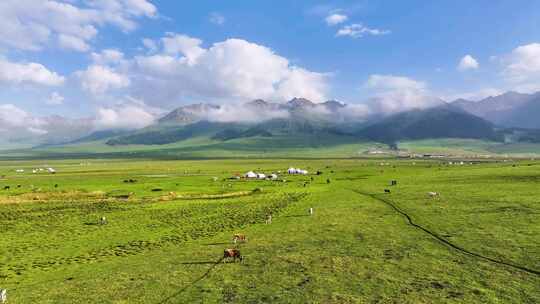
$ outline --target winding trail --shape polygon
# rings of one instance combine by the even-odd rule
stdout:
[[[540,276],[540,271],[528,268],[527,267],[510,263],[499,260],[476,253],[454,244],[426,228],[418,224],[416,224],[408,214],[400,209],[394,204],[390,201],[386,199],[381,198],[374,194],[367,193],[351,189],[352,191],[364,196],[371,197],[371,198],[384,203],[389,206],[395,211],[406,218],[408,222],[408,224],[428,234],[434,238],[438,241],[454,249],[465,254],[497,264],[506,266],[535,275]]]

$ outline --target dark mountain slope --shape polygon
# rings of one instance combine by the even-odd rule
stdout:
[[[213,135],[222,130],[233,125],[234,124],[216,123],[205,121],[201,121],[184,126],[158,128],[154,127],[150,129],[140,131],[136,133],[111,139],[105,143],[109,145],[127,145],[131,144],[150,145],[162,145],[182,141],[190,138],[204,135],[209,136]]]
[[[410,139],[445,138],[461,138],[484,139],[496,140],[499,138],[496,133],[492,124],[479,117],[475,116],[455,107],[449,106],[441,106],[439,107],[423,110],[416,110],[400,113],[386,118],[361,130],[358,134],[368,139],[387,143],[393,143],[399,140]]]
[[[88,142],[96,141],[106,139],[111,139],[109,138],[125,135],[132,132],[125,130],[104,130],[100,131],[96,131],[87,136],[81,138],[71,142],[72,144]]]

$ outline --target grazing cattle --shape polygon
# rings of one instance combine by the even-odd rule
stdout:
[[[316,175],[321,175],[322,173],[322,171],[318,171],[317,170]]]
[[[308,210],[309,214],[309,215],[313,215],[314,211],[313,208],[309,208],[309,212]]]
[[[101,225],[106,225],[108,223],[106,217],[102,216],[104,217],[101,217],[100,222]]]
[[[266,224],[271,224],[272,222],[272,215],[268,215],[266,222]]]
[[[390,193],[392,192],[388,189],[384,189],[384,192],[386,193]]]
[[[17,185],[17,188],[21,188],[22,187],[19,183],[19,185]]]
[[[391,186],[396,186],[397,185],[397,181],[396,180],[392,180],[391,182]]]
[[[226,258],[227,259],[233,258],[234,263],[238,257],[241,263],[243,259],[243,257],[238,249],[225,249],[224,252],[223,259],[224,263]]]
[[[0,303],[7,303],[7,290],[5,289],[0,289]]]
[[[54,188],[58,188],[58,186],[60,185],[56,184],[55,183]]]
[[[327,184],[329,184],[331,183],[330,179],[327,179],[326,183],[327,181]]]
[[[4,190],[10,190],[10,186],[4,186]]]
[[[248,241],[247,237],[245,236],[247,235],[241,234],[235,234],[233,237],[233,242],[235,245],[238,241],[243,242],[243,243]]]
[[[428,192],[428,194],[427,192],[428,196],[432,198],[440,196],[439,195],[439,193],[435,192]]]

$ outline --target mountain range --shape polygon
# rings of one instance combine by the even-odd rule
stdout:
[[[537,118],[540,113],[540,93],[526,94],[508,92],[498,96],[489,97],[479,101],[460,99],[450,102],[436,102],[434,107],[412,109],[394,113],[370,112],[364,106],[345,104],[334,100],[318,103],[302,98],[295,98],[285,103],[276,103],[258,99],[244,104],[222,105],[202,103],[181,106],[165,114],[150,126],[136,130],[102,130],[91,133],[88,122],[78,129],[71,121],[64,119],[53,120],[54,131],[47,134],[49,144],[64,146],[88,145],[88,143],[100,143],[110,147],[117,147],[133,145],[166,145],[203,139],[214,144],[239,143],[248,140],[255,145],[264,139],[265,145],[284,147],[292,145],[302,149],[306,145],[315,147],[338,143],[379,142],[394,148],[399,141],[448,138],[475,139],[501,143],[516,142],[540,143],[540,122]]]
[[[448,104],[426,109],[416,109],[385,116],[354,116],[347,105],[333,100],[318,104],[302,98],[295,98],[284,104],[280,104],[257,100],[244,104],[235,114],[246,117],[238,117],[233,121],[219,121],[219,113],[230,113],[229,110],[217,105],[203,104],[185,106],[174,110],[159,120],[157,124],[126,135],[116,136],[107,141],[107,145],[155,145],[168,144],[199,136],[206,136],[216,140],[225,141],[242,138],[259,137],[269,137],[323,136],[347,137],[358,141],[367,140],[391,144],[402,139],[448,138],[464,138],[494,140],[503,140],[493,123],[472,114],[453,104]]]
[[[538,119],[540,114],[540,92],[533,94],[525,94],[514,92],[508,92],[501,95],[488,97],[479,101],[471,101],[463,99],[455,100],[452,104],[472,114],[487,120],[501,127],[530,128],[535,129],[540,128],[540,119]]]

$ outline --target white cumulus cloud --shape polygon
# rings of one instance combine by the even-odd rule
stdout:
[[[525,92],[531,92],[540,90],[540,43],[530,43],[532,44],[523,45],[516,48],[508,55],[504,56],[502,60],[504,66],[503,75],[505,79],[514,89]]]
[[[12,137],[16,136],[33,135],[42,135],[48,132],[43,128],[45,123],[44,121],[34,117],[29,113],[12,104],[0,104],[0,134],[5,133],[14,133],[12,134],[5,134],[2,136],[8,136]]]
[[[53,92],[47,99],[46,102],[47,105],[59,105],[63,104],[64,100],[64,97],[57,92]]]
[[[342,23],[348,20],[348,18],[346,15],[337,13],[334,13],[329,15],[325,18],[325,22],[326,22],[328,26],[334,26],[338,24]]]
[[[338,30],[337,34],[335,35],[339,37],[342,36],[348,36],[354,38],[360,38],[367,35],[377,36],[382,35],[386,35],[392,33],[388,30],[385,30],[370,28],[361,24],[351,24],[345,26]]]
[[[212,12],[209,16],[209,21],[214,24],[218,25],[222,25],[226,22],[226,18],[221,14],[217,12]]]
[[[303,97],[316,101],[323,101],[327,90],[327,74],[314,72],[290,64],[287,59],[276,54],[269,48],[240,39],[230,39],[216,43],[208,48],[203,48],[201,40],[183,35],[174,34],[170,33],[161,40],[162,50],[156,54],[135,57],[133,74],[137,84],[133,86],[135,94],[150,102],[177,101],[189,97],[207,100],[219,100],[237,101],[260,98],[282,101],[294,97]]]
[[[98,28],[108,24],[114,25],[125,31],[133,30],[136,26],[135,19],[142,17],[155,17],[157,13],[156,7],[147,0],[99,0],[77,1],[43,0],[1,0],[0,5],[0,44],[12,48],[37,51],[54,41],[61,48],[84,52],[90,49],[90,43],[98,33]]]
[[[373,92],[373,98],[370,99],[369,104],[371,111],[375,112],[390,113],[394,113],[407,110],[416,109],[421,109],[439,105],[444,103],[441,99],[432,97],[425,82],[415,80],[404,76],[386,75],[380,75],[376,74],[370,76],[364,86]]]
[[[479,64],[477,60],[473,57],[472,56],[467,54],[461,59],[458,65],[458,70],[462,71],[478,69],[479,68]]]
[[[121,104],[111,107],[101,107],[97,109],[97,113],[94,124],[96,129],[137,129],[145,127],[152,124],[156,120],[156,116],[143,106],[135,104]]]
[[[190,64],[195,62],[199,56],[203,54],[205,50],[199,46],[202,44],[202,40],[184,35],[169,33],[167,36],[161,39],[162,40],[164,52],[170,55],[180,55],[184,56]]]
[[[124,55],[121,51],[114,49],[106,49],[99,52],[93,52],[91,55],[92,61],[96,64],[101,65],[116,64],[122,62],[124,59]]]
[[[113,69],[107,66],[97,65],[91,65],[85,70],[76,72],[75,75],[79,78],[82,89],[96,95],[104,94],[110,90],[126,88],[130,85],[130,79],[125,75],[117,72]]]
[[[44,66],[38,63],[31,62],[27,63],[18,63],[9,61],[0,57],[0,83],[15,85],[26,84],[48,86],[58,86],[64,83],[65,78],[49,70]]]

